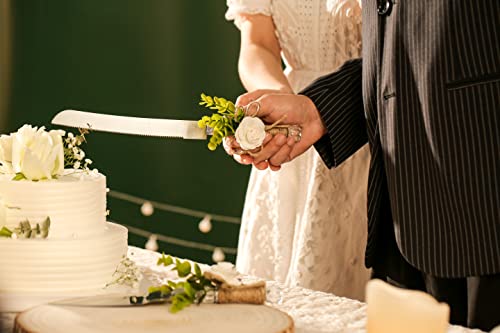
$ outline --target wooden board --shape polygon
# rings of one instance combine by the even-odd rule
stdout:
[[[243,333],[294,333],[293,319],[285,313],[273,308],[262,305],[230,304],[221,305],[217,304],[204,304],[200,306],[193,305],[175,314],[170,313],[167,305],[153,305],[137,307],[107,308],[44,305],[36,307],[21,313],[16,317],[14,333],[54,333],[107,332],[111,333],[146,332],[151,333],[162,332],[189,333],[193,332],[212,333],[224,333],[228,332]]]

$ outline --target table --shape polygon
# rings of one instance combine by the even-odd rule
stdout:
[[[287,313],[294,319],[296,333],[364,333],[366,320],[366,303],[322,292],[314,291],[299,287],[290,287],[274,281],[267,281],[268,298],[267,304]],[[166,279],[172,279],[176,277],[175,273],[164,267],[156,265],[157,259],[161,256],[159,253],[130,246],[127,255],[141,268],[143,275],[154,283],[161,283]],[[1,313],[0,319],[6,332],[12,329],[12,325],[15,317],[15,313]],[[448,333],[480,333],[480,330],[473,330],[457,326],[450,325]]]

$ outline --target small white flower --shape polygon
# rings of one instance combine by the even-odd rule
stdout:
[[[260,118],[247,116],[240,123],[236,130],[235,135],[236,140],[243,150],[251,150],[261,146],[265,138],[266,134],[265,129],[265,125]]]
[[[74,163],[73,168],[75,169],[79,169],[81,165],[79,161],[78,161]]]
[[[87,158],[86,160],[85,158],[85,164],[89,165],[93,163],[93,161],[92,160]]]
[[[79,148],[75,147],[74,148],[73,146],[72,151],[75,156],[78,156],[79,152]]]
[[[69,132],[67,136],[69,139],[73,139],[74,137],[73,133]]]

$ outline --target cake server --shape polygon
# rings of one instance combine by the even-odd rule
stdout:
[[[166,137],[205,140],[207,135],[211,135],[211,129],[207,127],[207,129],[199,128],[197,121],[189,120],[182,120],[121,116],[73,110],[64,110],[55,115],[51,122],[53,124],[89,130],[125,134],[160,137]]]
[[[170,303],[174,292],[158,297],[150,298],[147,296],[125,295],[103,295],[87,296],[65,299],[54,301],[49,303],[50,305],[84,307],[120,307],[141,306],[155,304]]]
[[[159,292],[151,293],[147,295],[136,295],[114,294],[86,296],[58,300],[50,302],[49,305],[83,307],[121,307],[142,306],[154,304],[172,303],[172,297],[185,291],[181,288],[172,290],[168,293],[163,294]],[[205,296],[202,303],[217,303],[217,292],[209,292]]]

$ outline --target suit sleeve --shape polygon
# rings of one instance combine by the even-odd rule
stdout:
[[[328,133],[315,143],[315,147],[328,168],[336,167],[351,156],[367,142],[366,118],[363,107],[362,92],[362,59],[355,59],[347,62],[337,71],[322,77],[318,79],[299,93],[309,97],[318,109]]]

